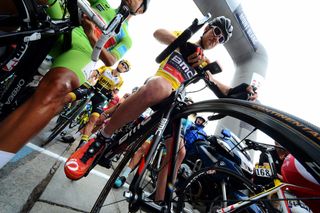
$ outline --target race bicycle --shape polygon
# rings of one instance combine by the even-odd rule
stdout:
[[[211,83],[207,79],[205,75],[205,69],[200,70],[187,70],[194,73],[194,76],[182,83],[178,89],[168,98],[159,104],[158,111],[154,112],[150,117],[135,125],[127,132],[122,132],[115,136],[120,139],[105,147],[102,153],[95,160],[90,169],[92,169],[99,161],[111,158],[113,155],[125,152],[122,161],[120,162],[101,192],[91,212],[99,212],[104,205],[104,202],[110,191],[116,179],[138,149],[150,135],[154,134],[153,142],[148,154],[145,158],[145,163],[143,167],[138,170],[130,185],[129,190],[123,193],[129,204],[128,207],[130,212],[134,212],[141,208],[145,209],[149,212],[171,212],[172,204],[178,201],[181,194],[176,191],[173,174],[177,154],[179,150],[179,142],[181,127],[181,119],[193,113],[202,113],[206,112],[214,115],[219,120],[225,117],[232,118],[246,123],[277,141],[282,145],[297,158],[316,180],[320,181],[319,169],[320,165],[320,129],[309,123],[292,115],[261,104],[247,101],[232,99],[228,99],[208,100],[188,105],[184,102],[185,98],[185,90],[187,86],[202,80],[210,87]],[[169,170],[167,181],[165,198],[164,202],[160,205],[152,200],[145,191],[141,184],[143,180],[144,174],[153,158],[161,139],[163,133],[167,128],[172,129],[174,141],[174,147],[172,153],[167,153],[171,158],[169,165]],[[185,42],[198,30],[207,22],[210,16],[207,16],[201,20],[196,19],[181,35],[160,54],[156,61],[161,62],[178,47]],[[240,178],[242,181],[240,186],[254,194],[260,191],[252,185],[252,183]],[[207,170],[207,172],[212,173],[220,172],[221,170],[232,178],[234,173],[231,173],[224,169],[217,169]],[[264,208],[268,208],[263,201],[255,201]],[[179,57],[179,54],[175,52],[174,55]],[[185,200],[180,199],[181,203]]]

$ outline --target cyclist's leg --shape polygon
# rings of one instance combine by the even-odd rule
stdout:
[[[173,156],[172,151],[173,153],[173,138],[171,137],[165,140],[167,149],[167,153],[164,158],[162,162],[161,169],[158,176],[157,183],[157,187],[155,197],[155,201],[163,201],[165,196],[165,192],[167,184],[168,169],[170,168],[171,158]],[[174,183],[177,176],[177,173],[180,166],[184,158],[186,153],[183,140],[181,137],[179,143],[179,148],[177,157],[176,161],[176,165],[174,173]]]
[[[66,93],[79,86],[79,81],[75,73],[65,68],[54,68],[44,77],[34,95],[21,106],[9,115],[0,125],[0,150],[15,153],[32,137],[40,131],[62,108],[64,104],[64,97]]]
[[[82,136],[80,144],[87,142],[92,133],[93,127],[94,129],[95,124],[99,118],[99,117],[103,112],[103,108],[105,100],[106,99],[99,94],[97,93],[91,98],[92,104],[92,112],[89,118],[89,120],[88,122],[83,129]]]
[[[68,93],[65,98],[65,103],[67,103],[75,101],[80,99],[90,94],[90,89],[85,85],[87,84],[82,84],[82,85],[71,92]]]
[[[87,40],[81,44],[83,48],[81,50],[77,49],[77,44],[73,42],[73,48],[67,51],[55,58],[52,68],[44,77],[40,83],[34,95],[22,105],[9,115],[0,125],[0,150],[15,153],[32,137],[38,133],[41,129],[45,127],[48,123],[62,108],[65,103],[65,98],[68,92],[69,92],[76,88],[85,81],[85,76],[82,72],[82,68],[90,62],[91,51],[92,49],[90,44]],[[77,33],[73,33],[73,40],[75,39],[82,40]],[[20,134],[14,134],[15,132]]]
[[[106,135],[110,135],[117,129],[121,127],[127,123],[137,118],[149,107],[157,104],[169,96],[172,92],[172,87],[170,83],[164,78],[159,76],[151,77],[148,82],[143,86],[135,93],[128,97],[124,102],[120,104],[116,111],[112,115],[110,120],[105,126],[103,133]]]
[[[149,151],[150,146],[151,142],[150,140],[146,140],[143,144],[138,150],[133,157],[129,163],[128,167],[132,170],[132,169],[136,167],[136,166],[144,155]]]
[[[66,163],[65,172],[69,178],[74,179],[78,179],[84,176],[90,168],[93,162],[105,147],[106,144],[112,143],[111,135],[115,130],[136,119],[149,107],[159,103],[166,98],[169,97],[172,92],[172,87],[170,83],[165,79],[161,77],[157,76],[150,79],[147,84],[141,87],[138,92],[137,92],[132,95],[122,103],[112,115],[110,120],[105,127],[97,137],[98,139],[90,141],[79,149],[74,153],[70,156]],[[74,168],[75,165],[77,169]]]
[[[138,164],[142,158],[149,150],[151,142],[150,140],[146,140],[142,145],[137,151],[132,158],[129,163],[119,176],[115,182],[114,186],[115,188],[119,188],[122,187],[128,177],[130,173]]]

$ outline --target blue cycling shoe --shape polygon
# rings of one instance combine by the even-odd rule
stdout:
[[[124,184],[126,180],[127,179],[123,176],[119,177],[118,177],[115,182],[113,187],[116,188],[121,188]]]

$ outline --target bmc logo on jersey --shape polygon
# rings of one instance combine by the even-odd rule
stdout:
[[[185,80],[192,78],[196,73],[194,69],[191,67],[185,62],[180,54],[173,54],[173,57],[171,58],[172,62],[178,65],[178,69],[182,74],[183,75]]]

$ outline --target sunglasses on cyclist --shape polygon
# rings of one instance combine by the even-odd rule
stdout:
[[[128,72],[129,68],[128,65],[124,62],[122,62],[121,64]]]
[[[212,29],[213,33],[215,37],[218,37],[218,42],[221,44],[225,42],[225,40],[221,30],[219,27],[214,26]]]

